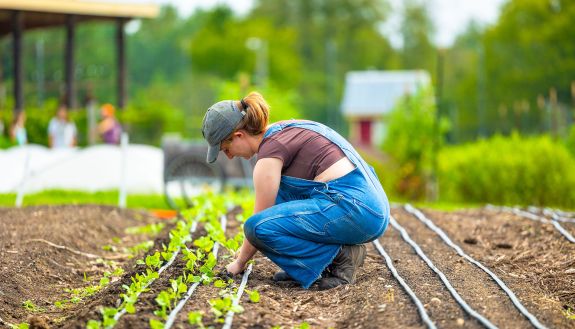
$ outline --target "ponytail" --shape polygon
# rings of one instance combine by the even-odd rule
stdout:
[[[246,112],[244,118],[236,129],[236,131],[241,129],[246,131],[251,135],[258,135],[264,132],[269,122],[269,106],[261,94],[257,92],[252,92],[235,104],[242,110]]]

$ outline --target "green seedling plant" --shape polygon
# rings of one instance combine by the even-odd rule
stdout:
[[[114,327],[117,321],[115,318],[116,314],[123,309],[125,309],[127,313],[134,314],[136,311],[135,304],[140,294],[148,290],[146,287],[154,280],[159,277],[159,273],[147,267],[145,272],[141,274],[137,274],[131,278],[132,282],[129,286],[125,285],[121,286],[127,291],[120,295],[122,302],[118,308],[108,307],[101,308],[102,321],[93,320],[89,320],[86,326],[90,329],[97,329],[104,328],[108,329]]]
[[[575,320],[575,309],[571,307],[567,307],[567,308],[562,309],[562,312],[565,317],[570,320]]]
[[[181,296],[187,292],[187,286],[184,282],[184,276],[180,276],[176,279],[170,280],[171,285],[168,289],[161,291],[155,299],[156,303],[160,306],[159,310],[154,311],[154,314],[166,321],[168,315],[168,311],[171,311],[175,305],[175,304],[181,297]]]
[[[116,247],[113,245],[110,244],[102,246],[102,250],[106,251],[115,252],[117,251],[117,247]]]
[[[155,223],[147,225],[141,226],[139,226],[129,227],[125,229],[126,234],[139,235],[146,235],[152,237],[157,235],[162,231],[165,226],[165,223]]]
[[[206,328],[203,323],[203,313],[199,311],[193,311],[188,313],[188,323],[192,326],[194,326],[200,329],[204,329]]]
[[[145,273],[140,274],[136,274],[136,276],[131,278],[132,282],[129,286],[123,284],[123,288],[126,290],[126,294],[120,294],[123,301],[121,308],[125,308],[127,312],[131,314],[135,313],[135,304],[139,295],[143,292],[149,290],[146,288],[151,282],[159,277],[159,273],[149,268],[147,268]]]
[[[151,329],[164,329],[165,325],[164,322],[161,321],[156,319],[150,319],[149,324]]]
[[[112,328],[116,324],[115,315],[120,311],[116,308],[105,307],[100,310],[103,319],[102,321],[90,320],[87,322],[86,327],[88,329],[93,329]]]
[[[209,253],[204,263],[199,269],[202,283],[205,284],[209,284],[213,279],[215,275],[213,270],[217,262],[217,261],[213,253]]]
[[[203,236],[199,238],[195,240],[194,239],[193,245],[199,248],[205,252],[210,252],[213,248],[215,242],[208,236]]]
[[[103,328],[112,328],[116,323],[116,316],[122,309],[131,314],[136,312],[135,304],[140,294],[148,290],[147,287],[152,282],[159,277],[159,270],[165,261],[171,260],[175,253],[186,247],[185,243],[191,241],[191,236],[190,232],[192,224],[191,216],[186,219],[176,222],[175,228],[171,230],[169,234],[170,240],[168,246],[163,246],[162,251],[156,251],[154,254],[148,255],[143,259],[138,260],[136,263],[142,265],[146,265],[146,271],[131,277],[132,282],[129,286],[123,285],[125,293],[121,294],[122,304],[117,308],[105,308],[101,310],[102,316],[102,321],[92,320],[88,321],[87,325],[90,329]],[[177,294],[181,294],[181,290],[185,291],[187,287],[183,280],[189,280],[191,277],[185,276],[179,282],[175,289],[171,288]],[[157,320],[149,325],[163,329],[163,323]],[[150,230],[161,230],[158,226],[152,227],[150,225]],[[196,279],[192,276],[191,279]]]
[[[54,302],[54,305],[59,308],[65,308],[69,304],[75,304],[86,298],[91,296],[95,294],[101,290],[109,284],[112,278],[117,278],[121,277],[124,272],[121,267],[116,267],[112,272],[108,271],[104,271],[104,276],[100,279],[97,285],[92,285],[85,287],[81,288],[65,289],[65,293],[66,292],[70,294],[70,298]],[[84,273],[84,281],[87,282],[91,281],[91,278],[87,277],[86,273]]]
[[[184,232],[188,232],[191,227],[192,222],[188,220],[187,225],[183,226],[178,225],[179,229],[171,234],[171,241],[169,247],[163,246],[165,252],[161,254],[163,258],[167,258],[164,253],[168,254],[177,248],[182,250],[183,259],[186,263],[183,274],[175,280],[171,280],[171,287],[161,291],[157,296],[155,300],[159,308],[154,311],[154,314],[162,320],[150,319],[149,323],[151,328],[163,328],[164,324],[162,321],[166,320],[170,312],[176,304],[187,291],[189,283],[196,283],[203,281],[205,285],[210,282],[214,276],[213,269],[216,263],[216,260],[213,254],[208,252],[214,247],[214,241],[209,237],[201,237],[192,243],[198,248],[194,252],[186,247],[185,242],[190,241],[187,234],[185,238],[181,238]],[[200,262],[204,263],[197,267]],[[205,206],[201,209],[206,210]],[[194,213],[199,215],[199,212]],[[206,251],[208,256],[206,258]]]
[[[156,251],[153,255],[150,255],[146,256],[145,260],[139,260],[138,259],[137,264],[141,265],[145,265],[149,268],[154,269],[158,269],[162,266],[162,262],[160,258],[161,256],[160,252]]]
[[[245,289],[245,291],[248,295],[251,302],[256,303],[258,303],[260,300],[260,295],[258,291],[256,290],[251,290]]]
[[[132,247],[125,248],[124,251],[125,253],[129,254],[129,258],[132,258],[137,255],[141,253],[144,253],[148,251],[153,247],[154,243],[152,240],[148,240],[140,243]]]
[[[245,309],[240,305],[233,305],[233,299],[231,295],[227,295],[217,299],[210,299],[209,303],[211,307],[211,310],[215,317],[215,321],[219,323],[224,323],[224,317],[229,310],[235,313],[241,313]]]
[[[150,319],[150,328],[163,328],[167,312],[175,307],[176,303],[187,290],[189,284],[200,282],[206,284],[213,283],[224,291],[222,298],[210,301],[213,313],[223,322],[222,316],[229,311],[240,312],[244,309],[238,305],[234,306],[231,292],[235,292],[232,281],[215,280],[214,268],[217,262],[214,255],[210,252],[216,241],[233,253],[237,251],[243,239],[243,235],[227,240],[219,225],[219,219],[224,213],[225,207],[225,197],[220,195],[206,194],[194,198],[195,207],[182,212],[183,220],[177,221],[175,226],[169,233],[170,241],[167,246],[163,245],[162,250],[138,260],[137,264],[146,265],[146,271],[131,278],[132,282],[129,286],[123,285],[125,293],[121,294],[122,304],[117,308],[105,308],[101,309],[102,321],[91,320],[86,324],[89,329],[112,328],[116,323],[116,315],[123,310],[132,314],[136,312],[135,305],[140,294],[148,290],[146,286],[159,277],[158,271],[165,262],[171,260],[177,252],[181,251],[186,265],[183,274],[176,279],[171,281],[171,286],[157,295],[156,302],[159,307],[155,313],[160,319]],[[193,222],[197,219],[204,222],[208,235],[194,241],[195,251],[189,250],[185,244],[191,241],[190,232]],[[154,226],[144,226],[130,231],[136,233],[159,232],[164,227]],[[201,316],[191,315],[191,322],[204,329]],[[259,293],[250,292],[250,300],[254,301],[259,299]]]
[[[44,309],[39,307],[36,305],[31,300],[27,300],[22,303],[23,308],[31,312],[43,312],[44,310]]]

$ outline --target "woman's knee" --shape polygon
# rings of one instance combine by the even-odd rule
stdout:
[[[258,215],[255,215],[251,217],[244,223],[244,234],[247,240],[255,246],[256,245],[258,240],[257,237],[256,233],[256,229],[261,220]]]

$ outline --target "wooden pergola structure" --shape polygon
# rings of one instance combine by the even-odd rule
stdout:
[[[116,36],[117,62],[117,106],[122,109],[126,103],[126,59],[124,26],[129,19],[140,18],[155,18],[159,12],[159,6],[152,4],[142,4],[95,1],[73,0],[0,0],[0,38],[12,35],[13,55],[14,99],[14,111],[18,112],[24,110],[23,87],[22,44],[23,34],[25,30],[62,26],[66,28],[65,61],[65,103],[71,109],[75,104],[74,62],[75,30],[78,23],[89,21],[107,21],[115,23],[117,28]]]

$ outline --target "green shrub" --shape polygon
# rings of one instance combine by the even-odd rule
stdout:
[[[376,156],[358,150],[358,152],[365,161],[374,168],[374,170],[382,186],[388,197],[389,198],[393,198],[395,202],[402,197],[395,194],[394,188],[398,182],[398,177],[397,173],[398,169],[394,162],[386,161],[382,161]]]
[[[394,164],[390,166],[396,169],[396,177],[394,185],[388,191],[402,198],[411,199],[421,199],[425,197],[429,186],[433,166],[434,146],[434,141],[439,142],[439,134],[435,129],[436,113],[437,109],[434,100],[432,87],[420,89],[416,94],[405,97],[398,102],[387,119],[388,126],[382,149],[385,153],[390,155]],[[447,125],[441,124],[441,131],[446,131]]]
[[[440,196],[443,201],[458,202],[483,202],[499,204],[539,205],[575,208],[575,159],[562,143],[555,142],[548,136],[524,138],[514,133],[511,137],[498,136],[470,144],[445,148],[440,152],[438,173]]]
[[[570,129],[567,137],[565,141],[566,146],[573,156],[575,156],[575,125],[572,125]]]

